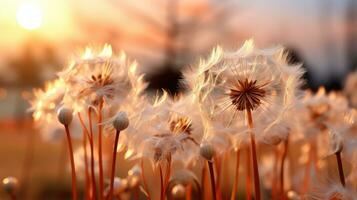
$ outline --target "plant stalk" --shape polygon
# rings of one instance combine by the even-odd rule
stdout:
[[[119,139],[120,131],[117,130],[115,136],[114,147],[113,152],[111,172],[110,183],[109,198],[107,199],[111,200],[113,196],[114,182],[115,172],[116,160],[117,148]]]
[[[212,192],[212,196],[213,200],[216,200],[217,198],[216,191],[215,182],[215,178],[214,171],[213,162],[211,161],[207,161],[209,167],[210,177],[211,186]]]
[[[234,182],[231,195],[231,200],[235,200],[236,198],[237,189],[238,185],[239,175],[239,170],[240,154],[240,149],[237,149],[236,154],[236,160],[235,173]]]
[[[335,154],[338,166],[339,175],[340,181],[343,186],[344,188],[345,186],[345,178],[343,168],[341,156],[341,152],[336,152]]]
[[[65,125],[65,128],[68,144],[70,156],[71,171],[72,177],[72,200],[77,200],[77,194],[76,179],[76,175],[74,159],[72,143],[69,129],[68,125]]]
[[[250,132],[251,145],[253,165],[254,184],[255,188],[255,198],[256,200],[260,200],[261,199],[260,188],[259,172],[257,159],[256,146],[255,137],[253,131],[252,132],[253,127],[253,123],[252,114],[250,109],[247,109],[247,114],[248,124],[251,131]]]

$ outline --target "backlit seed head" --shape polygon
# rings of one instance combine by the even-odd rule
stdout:
[[[73,118],[73,111],[69,108],[63,107],[58,110],[57,117],[59,122],[64,125],[68,125],[72,122]]]
[[[129,120],[126,113],[124,112],[119,112],[116,116],[113,122],[113,126],[117,131],[121,131],[125,129],[129,126]]]
[[[172,192],[172,197],[175,199],[184,199],[185,197],[186,192],[186,188],[181,184],[179,184],[175,185],[172,189],[171,194]]]
[[[212,145],[208,143],[203,143],[202,145],[201,143],[200,150],[200,155],[204,158],[210,161],[211,161],[214,155],[215,155],[215,151]]]
[[[11,193],[14,193],[18,188],[19,184],[17,178],[13,177],[7,177],[2,180],[3,188],[5,192],[13,194]]]

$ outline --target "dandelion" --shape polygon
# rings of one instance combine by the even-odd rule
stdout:
[[[251,143],[254,174],[256,199],[260,199],[260,192],[259,175],[257,163],[255,137],[254,130],[261,130],[257,127],[265,127],[260,131],[266,131],[273,124],[280,119],[287,107],[284,102],[290,94],[288,90],[289,86],[286,80],[299,80],[301,74],[298,66],[292,66],[296,72],[289,71],[283,49],[279,47],[273,49],[263,50],[255,49],[252,39],[244,43],[242,48],[235,52],[225,52],[219,47],[214,50],[209,59],[200,63],[198,76],[196,82],[201,83],[195,90],[203,108],[212,118],[218,118],[229,119],[227,126],[241,127],[241,122],[240,117],[245,116],[246,123],[248,126]],[[256,122],[257,128],[253,126],[253,115]]]
[[[207,160],[207,163],[209,167],[210,178],[212,194],[212,198],[215,200],[217,198],[215,180],[214,170],[213,167],[212,160],[215,153],[213,146],[207,143],[202,143],[200,147],[200,154],[203,158]]]
[[[87,110],[90,126],[88,131],[90,140],[92,140],[92,113],[94,110],[97,115],[98,135],[99,176],[99,187],[101,199],[103,199],[104,182],[102,145],[103,119],[103,109],[108,110],[107,114],[110,114],[109,110],[127,100],[129,94],[133,92],[138,93],[145,88],[145,84],[142,81],[142,77],[136,74],[136,62],[129,61],[124,53],[118,56],[113,55],[111,45],[105,45],[101,51],[97,51],[92,48],[87,47],[81,57],[72,59],[74,60],[62,71],[58,74],[68,86],[63,102],[72,105],[75,113],[79,113],[83,110]]]
[[[174,99],[169,99],[166,92],[162,97],[157,97],[153,104],[145,103],[144,108],[146,109],[139,108],[139,115],[137,110],[129,107],[133,106],[124,107],[129,113],[137,113],[132,116],[129,115],[130,121],[133,122],[131,127],[126,132],[130,139],[127,144],[128,150],[125,157],[133,159],[147,157],[152,162],[152,166],[156,166],[159,170],[160,176],[163,175],[161,166],[166,165],[165,177],[162,177],[162,183],[163,189],[161,197],[163,197],[171,172],[171,166],[172,160],[175,160],[185,164],[189,163],[194,157],[194,152],[198,152],[198,145],[203,132],[202,124],[198,114],[195,111],[195,105],[191,95],[178,97]],[[136,103],[134,103],[133,107],[137,107]]]
[[[57,116],[58,120],[65,128],[65,130],[67,138],[68,146],[69,150],[71,167],[72,179],[72,199],[76,200],[77,198],[76,179],[76,173],[74,159],[74,155],[73,150],[71,137],[69,128],[69,124],[72,122],[73,116],[73,112],[71,109],[64,107],[63,107],[58,110],[58,114]]]
[[[113,126],[116,130],[115,139],[114,144],[112,161],[111,176],[110,182],[109,199],[112,199],[114,186],[114,178],[115,172],[116,158],[117,148],[119,139],[119,135],[121,131],[125,130],[129,125],[129,120],[125,112],[119,112],[115,118],[113,122]]]

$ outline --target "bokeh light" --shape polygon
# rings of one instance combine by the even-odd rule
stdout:
[[[18,8],[16,16],[18,24],[22,26],[24,28],[29,30],[33,30],[38,28],[41,26],[42,22],[42,12],[41,7],[35,4],[31,3],[24,3]]]

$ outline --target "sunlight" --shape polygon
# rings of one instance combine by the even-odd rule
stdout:
[[[42,23],[42,19],[43,15],[41,8],[37,5],[36,4],[26,3],[27,4],[22,4],[17,11],[17,13],[16,15],[18,24],[22,26],[24,28],[28,30],[32,30],[36,29],[40,27]]]

